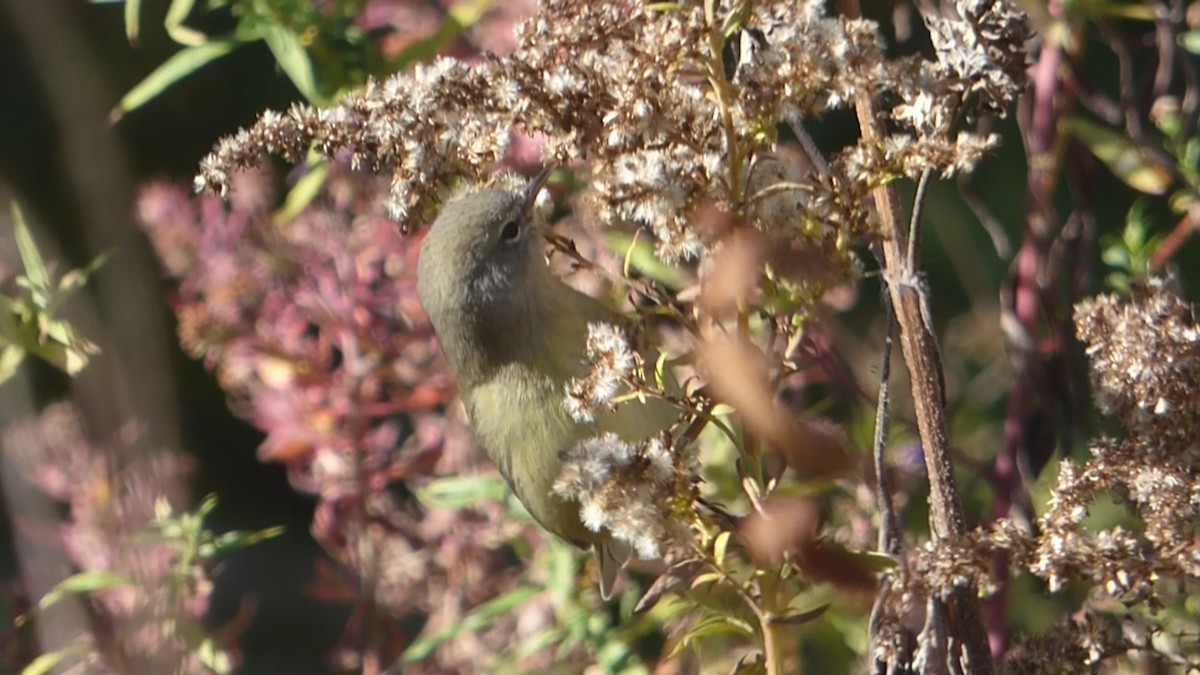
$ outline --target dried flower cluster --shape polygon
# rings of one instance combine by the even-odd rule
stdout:
[[[565,406],[569,414],[580,423],[594,421],[597,410],[611,407],[613,398],[618,392],[620,385],[633,371],[635,364],[632,348],[627,335],[619,328],[611,324],[593,323],[588,326],[588,336],[586,344],[586,355],[592,367],[585,377],[572,380],[567,386]]]
[[[1092,601],[1106,597],[1132,607],[1140,605],[1152,610],[1171,599],[1176,583],[1187,587],[1200,581],[1200,544],[1195,536],[1200,507],[1200,464],[1197,460],[1197,422],[1200,412],[1194,392],[1200,365],[1200,335],[1192,309],[1161,281],[1134,288],[1131,299],[1105,295],[1076,305],[1076,329],[1090,356],[1093,385],[1100,410],[1121,422],[1128,434],[1122,438],[1102,437],[1092,442],[1090,459],[1082,466],[1064,458],[1047,509],[1031,532],[1005,519],[956,541],[928,544],[912,554],[901,574],[903,592],[895,597],[894,618],[920,605],[921,599],[968,583],[986,591],[998,582],[990,576],[993,553],[1004,550],[1010,554],[1014,570],[1025,570],[1044,581],[1051,592],[1060,591],[1069,580],[1083,579],[1096,589]],[[1069,665],[1085,672],[1098,661],[1136,648],[1152,649],[1150,645],[1128,645],[1103,639],[1099,624],[1066,624],[1055,631],[1070,633],[1069,640],[1034,636],[1014,654],[1010,672],[1063,672]],[[1097,498],[1112,495],[1128,503],[1143,526],[1132,529],[1118,525],[1097,530],[1084,522]],[[1065,650],[1087,656],[1065,661]]]
[[[1136,646],[1125,641],[1120,634],[1104,617],[1091,612],[1085,612],[1082,616],[1066,618],[1048,630],[1030,638],[1011,652],[1004,665],[1004,672],[1013,675],[1022,675],[1028,673],[1054,673],[1064,675],[1085,675],[1096,672],[1098,665],[1104,660],[1120,654]]]
[[[695,474],[694,457],[684,449],[678,449],[662,438],[653,438],[637,444],[629,444],[610,432],[582,442],[564,458],[562,473],[555,485],[555,491],[566,499],[579,502],[582,521],[592,531],[609,530],[618,540],[628,543],[641,559],[660,559],[673,547],[690,540],[687,525],[692,519],[690,513],[696,497],[693,478]]]
[[[1116,419],[1135,437],[1143,438],[1151,445],[1162,445],[1164,450],[1181,453],[1177,460],[1190,464],[1200,460],[1200,398],[1196,397],[1195,383],[1200,381],[1200,331],[1196,327],[1193,309],[1161,281],[1152,281],[1148,287],[1135,289],[1135,302],[1131,304],[1112,296],[1104,296],[1081,303],[1076,310],[1076,325],[1079,338],[1089,345],[1087,350],[1092,366],[1092,380],[1097,406],[1101,412]]]
[[[11,427],[4,435],[4,447],[17,468],[36,486],[69,509],[69,520],[64,523],[28,523],[32,527],[57,529],[67,555],[81,572],[113,575],[123,581],[93,593],[94,608],[104,630],[79,637],[90,641],[76,672],[107,672],[119,666],[139,672],[211,673],[186,639],[187,625],[195,636],[207,610],[213,580],[198,558],[188,570],[179,570],[181,552],[177,543],[155,533],[155,526],[171,515],[171,503],[180,503],[184,472],[178,457],[166,454],[121,461],[118,449],[101,447],[87,440],[78,411],[68,404],[55,404],[37,418]]]
[[[653,230],[666,260],[693,256],[713,243],[689,223],[700,203],[713,202],[766,218],[755,224],[789,239],[802,236],[831,261],[849,265],[848,245],[869,230],[866,190],[897,175],[915,175],[930,167],[946,173],[969,168],[995,139],[946,135],[967,91],[982,90],[988,104],[998,108],[1020,87],[1012,72],[976,67],[979,58],[1002,60],[1020,52],[1021,29],[998,29],[997,24],[1025,25],[1000,2],[978,20],[986,30],[977,34],[975,25],[948,23],[958,34],[975,36],[957,63],[944,49],[939,63],[884,58],[875,23],[822,17],[821,3],[779,1],[724,9],[714,25],[700,4],[658,5],[549,1],[519,30],[519,46],[511,55],[471,65],[447,57],[367,87],[328,111],[296,106],[285,113],[266,112],[254,126],[222,141],[202,163],[197,189],[225,194],[234,171],[257,164],[266,151],[298,164],[312,146],[328,157],[347,151],[356,165],[394,175],[388,203],[390,215],[407,228],[425,222],[431,206],[458,177],[477,178],[503,156],[513,127],[545,137],[545,160],[561,163],[584,159],[590,162],[589,209],[602,223],[635,222]],[[892,136],[885,145],[858,143],[834,159],[825,178],[808,182],[790,212],[760,212],[747,188],[773,189],[754,177],[761,167],[771,176],[778,126],[801,114],[814,115],[840,106],[860,94],[877,94],[894,90],[904,102],[897,116],[920,130],[935,116],[940,135]],[[722,53],[714,53],[714,34],[735,27],[767,36],[764,45],[742,61],[731,80],[725,77]],[[775,181],[774,190],[797,190],[794,184]]]

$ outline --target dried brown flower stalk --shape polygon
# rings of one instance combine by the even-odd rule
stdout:
[[[993,552],[1008,551],[1016,570],[1023,570],[1043,580],[1051,592],[1059,592],[1069,580],[1083,579],[1096,590],[1084,608],[1108,598],[1131,608],[1142,606],[1152,611],[1175,594],[1174,586],[1193,587],[1200,579],[1200,545],[1195,535],[1200,512],[1200,467],[1196,439],[1200,408],[1193,391],[1200,366],[1200,334],[1192,309],[1160,281],[1137,288],[1129,300],[1110,295],[1084,301],[1076,305],[1076,329],[1087,346],[1098,407],[1121,422],[1128,434],[1121,438],[1102,437],[1092,442],[1091,457],[1082,467],[1064,458],[1047,510],[1031,532],[1006,518],[985,529],[932,543],[912,553],[899,579],[904,592],[895,596],[889,614],[895,620],[927,595],[939,596],[967,583],[986,591],[998,582],[989,575]],[[1049,633],[1030,638],[1014,652],[1006,667],[1007,672],[1035,673],[1088,672],[1100,661],[1132,650],[1155,651],[1153,643],[1133,644],[1108,632],[1093,618],[1080,622],[1069,622]],[[1092,503],[1106,494],[1126,499],[1145,528],[1136,531],[1117,526],[1097,530],[1084,524]],[[1151,618],[1149,632],[1166,630]],[[1176,661],[1186,655],[1162,654]]]

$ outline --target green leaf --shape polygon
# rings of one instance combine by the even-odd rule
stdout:
[[[266,540],[281,536],[287,529],[283,526],[275,526],[256,531],[233,531],[222,534],[215,538],[211,552],[204,552],[205,557],[251,546]]]
[[[532,637],[523,639],[505,660],[509,662],[518,662],[559,642],[563,636],[562,630],[554,626],[543,630]]]
[[[1194,54],[1200,54],[1200,30],[1192,30],[1183,34],[1180,38],[1180,44],[1188,51]]]
[[[71,270],[59,280],[56,291],[50,299],[45,310],[48,314],[54,314],[61,306],[67,300],[87,283],[93,274],[101,268],[112,256],[113,252],[109,251],[97,257],[85,267]]]
[[[687,279],[678,268],[665,264],[658,257],[650,243],[640,238],[635,241],[634,237],[618,232],[612,232],[605,237],[609,248],[616,253],[622,253],[627,260],[629,267],[675,291],[682,290],[687,284]]]
[[[13,344],[10,344],[0,347],[0,385],[2,385],[14,376],[25,359],[27,352],[21,346]]]
[[[412,44],[403,50],[392,62],[391,67],[396,70],[401,70],[414,63],[430,59],[445,47],[451,41],[476,24],[483,16],[492,4],[492,0],[461,0],[449,8],[447,17],[430,37]]]
[[[286,224],[300,215],[313,201],[319,194],[329,172],[329,166],[327,162],[322,161],[300,178],[288,193],[283,206],[274,216],[274,222],[278,225]]]
[[[218,505],[219,501],[217,494],[213,493],[207,493],[195,511],[202,517],[205,517],[212,513]]]
[[[1131,259],[1128,250],[1114,246],[1103,250],[1101,254],[1101,258],[1104,263],[1112,267],[1127,270],[1131,268]]]
[[[203,45],[209,42],[208,36],[201,32],[182,25],[194,8],[194,0],[173,0],[167,11],[164,21],[164,26],[169,36],[179,44],[195,47]]]
[[[1090,4],[1088,8],[1093,16],[1099,18],[1116,18],[1141,21],[1153,21],[1155,17],[1155,9],[1148,5],[1144,5],[1119,2],[1099,2]]]
[[[21,675],[45,675],[50,673],[61,663],[68,657],[82,652],[79,647],[72,647],[40,655],[21,671]]]
[[[821,496],[841,490],[842,486],[831,480],[811,480],[799,482],[787,482],[776,488],[772,493],[776,498],[808,498]]]
[[[263,24],[260,28],[260,34],[272,52],[280,66],[300,92],[310,103],[319,104],[325,102],[318,91],[311,61],[307,52],[300,40],[292,31],[278,24]]]
[[[200,662],[214,672],[222,675],[233,672],[233,663],[229,654],[218,646],[210,637],[201,641],[194,651],[197,658]]]
[[[484,502],[503,500],[508,492],[508,486],[499,474],[480,474],[476,475],[445,477],[434,480],[416,492],[419,500],[426,506],[453,510],[468,508]]]
[[[50,289],[49,273],[39,252],[19,206],[14,202],[11,206],[14,224],[14,234],[18,251],[30,289],[37,292],[44,293]]]
[[[124,578],[114,573],[105,571],[90,571],[76,574],[69,577],[60,582],[39,601],[38,606],[42,611],[52,606],[68,595],[81,594],[122,587],[130,585]]]
[[[899,564],[895,558],[887,554],[876,551],[846,551],[860,564],[865,568],[874,572],[884,572],[893,570],[897,568]]]
[[[85,368],[88,362],[88,353],[96,351],[95,347],[89,342],[75,338],[72,333],[68,333],[71,337],[67,340],[54,339],[50,341],[43,342],[35,340],[25,345],[25,349],[31,354],[70,375],[76,375]],[[70,327],[61,321],[54,321],[49,323],[50,332],[61,336],[64,331],[70,332]],[[39,315],[39,319],[43,319],[45,315]]]
[[[723,531],[715,537],[713,548],[713,559],[718,568],[723,568],[724,564],[724,560],[732,533],[728,531]]]
[[[125,6],[124,17],[126,33],[128,41],[132,44],[137,44],[139,35],[139,21],[141,0],[125,0]]]
[[[228,54],[238,46],[236,42],[229,40],[220,40],[186,48],[176,53],[152,72],[124,96],[110,114],[110,120],[116,122],[127,113],[140,107],[160,94],[169,87],[211,62]]]
[[[578,554],[578,549],[563,542],[555,540],[549,542],[549,555],[547,580],[545,586],[554,598],[557,606],[565,606],[572,601],[576,594],[579,575]]]
[[[1135,189],[1148,194],[1160,195],[1166,192],[1174,180],[1166,168],[1148,159],[1129,138],[1119,132],[1083,118],[1073,118],[1065,121],[1065,129],[1077,138],[1120,179]]]
[[[773,617],[769,620],[774,624],[799,625],[809,623],[819,618],[830,608],[831,604],[827,603],[806,611],[789,613],[783,616]]]
[[[596,664],[603,673],[621,673],[625,675],[637,675],[644,674],[649,675],[649,671],[642,664],[632,663],[636,658],[628,645],[617,639],[609,639],[599,650],[596,654]]]
[[[524,586],[516,589],[479,606],[456,624],[434,635],[425,637],[415,642],[404,652],[398,665],[407,666],[421,661],[429,657],[437,648],[463,634],[482,629],[498,618],[514,611],[540,594],[541,590],[535,587]]]
[[[754,628],[744,621],[730,616],[711,616],[698,623],[678,641],[668,658],[673,658],[700,638],[727,636],[733,636],[751,638],[755,635]]]

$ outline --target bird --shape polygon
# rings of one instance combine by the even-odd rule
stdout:
[[[545,255],[544,226],[534,218],[534,203],[552,171],[548,168],[524,185],[513,188],[487,187],[469,190],[442,205],[420,248],[417,281],[418,295],[436,333],[459,390],[474,437],[497,466],[512,491],[536,522],[553,534],[583,549],[592,548],[598,562],[601,597],[609,600],[616,578],[632,553],[629,545],[606,532],[593,532],[582,523],[578,504],[564,499],[553,490],[565,455],[584,439],[610,431],[629,443],[644,439],[668,427],[678,416],[664,401],[653,399],[635,400],[596,415],[593,421],[579,421],[569,414],[564,401],[568,382],[587,374],[586,346],[590,323],[606,323],[625,327],[628,319],[604,303],[569,286],[551,270]]]

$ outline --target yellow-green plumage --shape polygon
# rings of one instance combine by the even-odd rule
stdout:
[[[658,403],[625,405],[587,425],[572,420],[564,405],[567,382],[588,372],[585,353],[589,322],[622,323],[622,318],[596,300],[567,286],[550,271],[543,256],[544,244],[528,212],[545,174],[524,190],[485,190],[466,194],[444,205],[423,246],[418,269],[418,290],[457,380],[474,434],[532,516],[547,530],[581,547],[594,546],[601,565],[601,593],[607,598],[616,575],[628,554],[628,548],[605,533],[592,532],[580,522],[578,505],[557,496],[552,488],[561,470],[562,455],[582,440],[608,430],[629,441],[645,438],[667,426],[674,417],[668,406]]]

